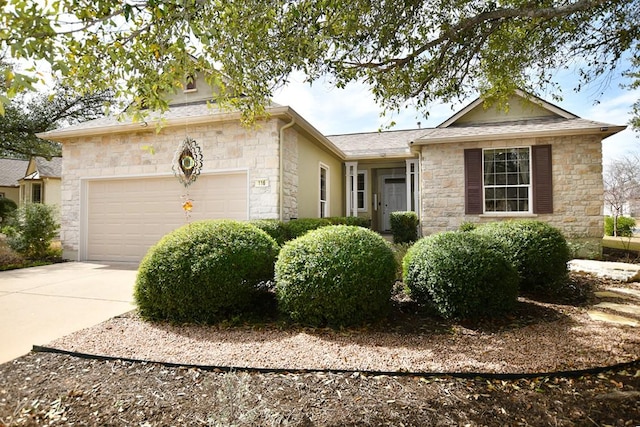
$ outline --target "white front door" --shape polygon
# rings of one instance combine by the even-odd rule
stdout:
[[[382,214],[383,218],[383,226],[382,231],[388,231],[391,229],[390,222],[390,213],[397,211],[406,211],[407,194],[406,191],[406,177],[397,177],[383,176],[382,179],[383,184],[382,199],[382,206],[383,210]]]

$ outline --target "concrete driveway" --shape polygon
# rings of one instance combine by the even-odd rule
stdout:
[[[55,339],[80,329],[89,327],[115,316],[134,309],[133,294],[137,265],[129,264],[112,265],[92,263],[69,262],[59,264],[0,272],[0,363],[4,363],[29,352],[33,345],[43,345]]]

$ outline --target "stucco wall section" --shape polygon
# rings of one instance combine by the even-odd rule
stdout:
[[[135,133],[103,135],[65,141],[63,145],[63,176],[61,192],[62,196],[62,224],[61,237],[66,253],[78,253],[81,221],[82,180],[93,178],[112,178],[172,175],[172,161],[178,145],[187,136],[196,140],[203,152],[203,172],[222,172],[232,170],[247,170],[249,183],[249,219],[278,217],[278,193],[279,171],[278,129],[276,119],[259,123],[251,128],[245,128],[236,122],[214,123],[181,127],[166,128],[158,132],[151,126]],[[258,179],[266,179],[269,184],[265,187],[255,185]]]
[[[344,216],[344,199],[343,162],[334,155],[303,136],[299,134],[297,147],[298,151],[297,173],[298,179],[298,210],[299,218],[317,218],[320,214],[319,210],[320,204],[319,198],[320,188],[320,164],[329,168],[328,184],[328,190],[329,216]]]
[[[499,220],[518,218],[529,218],[545,221],[562,230],[568,238],[589,237],[601,237],[603,233],[603,196],[601,139],[596,136],[574,136],[570,137],[537,138],[520,139],[490,142],[473,142],[461,144],[435,144],[422,147],[421,179],[422,187],[422,230],[424,235],[447,230],[456,230],[462,222],[482,223]],[[471,148],[490,148],[521,147],[552,144],[552,155],[554,214],[546,215],[501,216],[493,215],[465,215],[464,150]]]
[[[4,193],[4,197],[10,199],[16,203],[16,205],[18,205],[20,201],[20,196],[19,198],[20,192],[19,187],[0,187],[0,193]]]

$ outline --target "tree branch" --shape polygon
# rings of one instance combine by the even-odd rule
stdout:
[[[437,46],[448,40],[458,38],[461,34],[470,29],[475,28],[487,22],[502,21],[509,19],[521,18],[536,19],[543,18],[548,19],[568,16],[578,12],[582,12],[606,3],[606,0],[580,0],[573,3],[556,7],[540,8],[534,7],[523,9],[519,9],[503,8],[481,13],[475,16],[464,19],[444,32],[438,37],[424,44],[420,47],[402,58],[392,58],[384,61],[360,63],[352,62],[347,62],[346,65],[358,68],[380,68],[384,71],[405,66],[408,63],[413,61],[428,50]]]

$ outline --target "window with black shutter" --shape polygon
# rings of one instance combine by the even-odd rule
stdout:
[[[552,160],[551,145],[532,146],[533,178],[533,212],[540,214],[549,214],[553,213],[553,198],[552,175]]]
[[[508,212],[519,213],[553,213],[551,157],[551,145],[541,145],[540,146],[491,149],[468,149],[464,151],[465,171],[465,214],[502,213]]]
[[[482,179],[482,149],[468,149],[464,150],[465,162],[465,214],[483,214]]]

